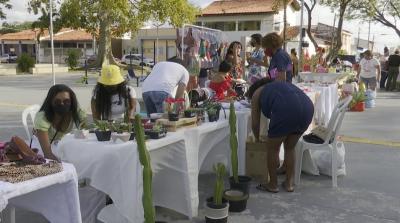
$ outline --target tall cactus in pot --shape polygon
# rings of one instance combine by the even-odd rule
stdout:
[[[143,195],[142,200],[143,204],[144,212],[145,223],[155,223],[155,210],[152,201],[152,172],[151,165],[150,156],[146,147],[144,130],[142,124],[140,115],[136,114],[134,124],[137,140],[137,146],[139,154],[139,158],[140,162],[143,167]]]
[[[237,183],[239,182],[238,171],[238,141],[236,131],[236,114],[234,105],[233,101],[231,101],[230,106],[229,120],[230,130],[230,137],[231,157],[231,164],[234,181]]]

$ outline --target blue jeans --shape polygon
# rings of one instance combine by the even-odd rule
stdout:
[[[169,97],[169,94],[165,92],[161,91],[151,91],[149,92],[144,92],[142,95],[143,99],[146,109],[148,115],[150,115],[152,113],[163,113],[164,111],[163,103],[165,100],[165,99]]]

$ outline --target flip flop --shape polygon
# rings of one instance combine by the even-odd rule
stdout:
[[[290,188],[289,189],[286,183],[286,181],[284,181],[282,182],[282,186],[285,190],[286,189],[287,192],[294,192],[294,187],[293,186]]]
[[[267,186],[269,185],[264,184],[260,184],[256,186],[256,190],[257,189],[261,191],[264,191],[265,193],[265,191],[273,193],[278,193],[279,191],[279,189],[278,188],[272,189]]]

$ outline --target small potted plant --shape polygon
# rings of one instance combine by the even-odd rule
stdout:
[[[249,176],[239,176],[238,173],[238,141],[236,131],[236,114],[233,101],[230,104],[229,120],[230,132],[230,136],[231,158],[231,162],[232,174],[234,175],[229,178],[230,186],[231,189],[236,189],[241,191],[245,194],[249,194],[249,190],[251,179]]]
[[[161,124],[155,124],[152,129],[148,130],[146,130],[146,135],[147,135],[152,139],[158,139],[166,136],[167,131],[166,130]]]
[[[99,141],[109,141],[111,137],[111,132],[109,122],[106,120],[99,120],[95,121],[95,123],[96,128],[95,133],[98,140]]]
[[[360,83],[359,86],[359,91],[354,92],[352,95],[353,96],[352,100],[349,105],[351,111],[357,111],[361,112],[365,110],[365,102],[366,98],[365,93],[365,87],[364,83]]]
[[[120,122],[122,123],[117,122],[115,123],[113,123],[112,126],[114,132],[112,132],[111,137],[114,143],[115,141],[116,143],[117,139],[123,140],[121,141],[125,142],[129,141],[129,140],[131,136],[131,133],[128,127],[128,124],[126,123]]]
[[[224,177],[226,173],[225,167],[223,163],[219,163],[215,165],[214,164],[213,168],[216,175],[216,179],[214,189],[214,196],[207,199],[205,210],[205,215],[206,223],[226,223],[228,218],[229,204],[223,197],[224,187]]]
[[[218,121],[219,117],[217,114],[218,110],[216,108],[212,107],[208,109],[207,108],[207,113],[209,121],[210,122],[214,122]]]
[[[87,123],[85,122],[81,122],[77,129],[74,130],[74,137],[78,139],[85,139],[87,138],[89,134],[89,130],[87,128]]]
[[[187,108],[189,109],[184,110],[184,117],[187,118],[191,118],[196,117],[196,110],[192,108]]]
[[[180,112],[183,110],[185,100],[182,98],[177,99],[171,98],[167,98],[165,101],[165,111],[169,112],[168,113],[168,117],[169,121],[178,121]]]

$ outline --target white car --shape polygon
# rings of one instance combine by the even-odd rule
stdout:
[[[154,60],[149,58],[143,57],[143,61],[141,54],[125,54],[121,59],[121,63],[125,64],[129,64],[131,63],[135,65],[141,66],[142,64],[145,66],[153,67],[154,65]]]
[[[9,61],[9,54],[4,54],[0,56],[0,62],[3,63],[8,63]]]

